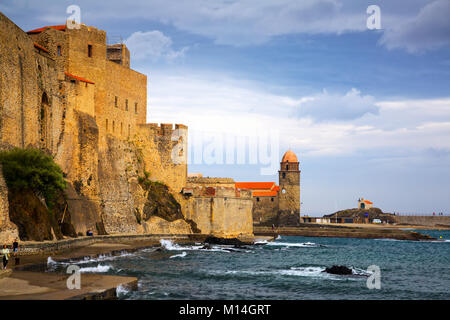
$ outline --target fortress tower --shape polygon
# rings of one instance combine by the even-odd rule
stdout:
[[[280,164],[279,177],[279,185],[280,189],[279,194],[279,211],[281,215],[289,217],[292,216],[300,218],[300,177],[299,162],[297,156],[289,149],[284,155]],[[292,221],[292,218],[288,219]]]

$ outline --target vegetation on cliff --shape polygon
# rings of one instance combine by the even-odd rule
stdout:
[[[3,168],[3,173],[8,189],[9,210],[10,220],[17,225],[21,240],[34,240],[39,241],[56,239],[62,239],[64,235],[71,236],[76,236],[74,228],[71,222],[71,218],[64,192],[66,185],[61,169],[50,156],[37,149],[15,149],[0,152],[0,162]]]
[[[66,185],[66,181],[64,180],[62,171],[59,166],[55,163],[51,157],[45,154],[40,149],[23,149],[15,148],[15,149],[0,152],[0,162],[3,167],[3,174],[9,190],[13,192],[27,190],[31,191],[39,196],[42,196],[45,200],[46,204],[49,208],[53,207],[55,199],[59,193],[65,189]]]

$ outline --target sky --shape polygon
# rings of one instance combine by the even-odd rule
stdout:
[[[1,0],[0,10],[25,31],[48,25],[64,24],[71,14],[66,12],[68,6],[77,5],[80,9],[81,22],[105,30],[110,42],[122,40],[130,48],[132,68],[148,75],[148,122],[169,123],[183,123],[189,126],[190,172],[201,172],[204,176],[231,177],[238,181],[278,181],[278,166],[283,153],[291,148],[300,160],[302,214],[317,216],[356,206],[358,197],[364,197],[386,212],[415,213],[450,212],[450,18],[450,0],[238,0],[221,0],[55,1]],[[367,21],[375,17],[373,11],[367,12],[369,5],[379,6],[380,29],[368,29]],[[243,142],[245,157],[238,161],[238,141]],[[199,150],[200,162],[192,155]]]

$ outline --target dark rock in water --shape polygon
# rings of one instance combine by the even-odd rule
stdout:
[[[345,266],[338,266],[334,265],[334,266],[327,268],[323,271],[331,274],[346,275],[351,275],[353,274],[352,269],[349,268]]]
[[[158,248],[154,251],[159,252],[165,251],[164,250],[164,249],[160,247],[161,248]]]
[[[236,238],[228,238],[230,239],[224,238],[219,238],[211,236],[209,236],[209,237],[205,239],[205,243],[209,244],[226,245],[236,245],[240,246],[245,245],[245,243]]]
[[[212,249],[211,245],[210,244],[206,244],[200,249],[204,249],[208,250]]]

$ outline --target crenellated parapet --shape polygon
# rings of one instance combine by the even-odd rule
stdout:
[[[144,124],[139,124],[138,127],[148,131],[149,134],[152,134],[158,136],[162,136],[171,137],[174,132],[179,129],[188,130],[187,126],[182,124],[178,124],[160,123],[162,124],[154,123],[148,123]]]

